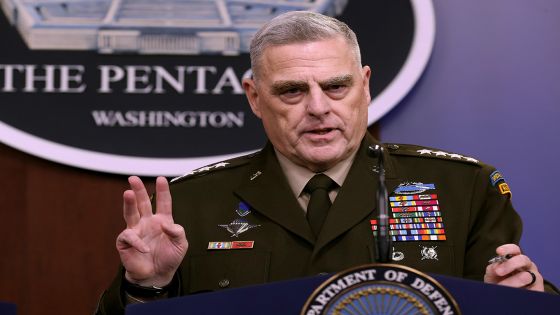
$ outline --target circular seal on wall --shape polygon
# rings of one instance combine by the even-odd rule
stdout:
[[[372,264],[349,269],[335,275],[319,286],[308,299],[301,311],[301,315],[341,315],[346,314],[361,315],[422,314],[426,315],[437,314],[462,314],[456,302],[447,290],[432,277],[408,267],[391,264]]]
[[[156,176],[176,176],[197,168],[258,150],[267,141],[261,122],[250,110],[242,86],[242,79],[250,74],[248,47],[251,37],[265,22],[282,13],[293,10],[309,10],[333,16],[347,23],[357,34],[361,49],[363,64],[373,68],[371,91],[372,101],[368,109],[368,123],[372,124],[399,103],[420,77],[430,57],[435,35],[435,21],[432,0],[390,1],[322,0],[281,1],[187,0],[140,1],[78,0],[69,2],[0,0],[0,39],[10,44],[0,54],[0,142],[30,154],[67,165],[111,173]]]

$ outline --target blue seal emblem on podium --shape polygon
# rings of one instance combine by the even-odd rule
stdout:
[[[308,299],[301,311],[301,315],[372,315],[421,314],[425,315],[440,314],[462,314],[455,300],[445,288],[434,279],[423,273],[409,267],[392,264],[370,264],[349,269],[336,274],[319,286]]]

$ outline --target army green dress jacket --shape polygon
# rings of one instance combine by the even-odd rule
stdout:
[[[189,244],[188,251],[176,275],[175,294],[182,295],[335,272],[354,266],[375,262],[372,219],[376,219],[377,161],[366,154],[368,145],[377,143],[375,139],[365,136],[345,181],[338,193],[319,235],[315,238],[297,201],[280,167],[273,148],[269,142],[260,152],[201,168],[171,182],[174,221],[184,226]],[[425,272],[482,280],[489,259],[494,256],[496,247],[506,243],[519,243],[522,227],[520,218],[513,208],[505,181],[495,169],[472,158],[424,147],[409,145],[385,144],[386,182],[391,204],[389,210],[393,218],[391,227],[395,236],[393,262],[415,268]],[[123,314],[122,271],[112,285],[103,295],[98,307],[98,314]]]

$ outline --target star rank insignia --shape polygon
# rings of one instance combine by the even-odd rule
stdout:
[[[182,179],[190,176],[204,173],[209,171],[214,170],[225,167],[231,163],[225,162],[220,162],[218,163],[217,163],[199,168],[180,176],[172,179],[171,181],[172,183]]]
[[[459,154],[450,153],[442,151],[437,151],[426,149],[422,149],[420,150],[415,151],[421,155],[423,155],[441,157],[447,157],[453,159],[461,160],[470,162],[475,163],[479,163],[479,161],[471,157],[464,156]]]
[[[192,175],[200,173],[209,171],[215,169],[224,167],[228,165],[230,163],[225,162],[222,162],[218,163],[207,166],[202,167],[194,170],[189,173],[185,174],[188,175]]]

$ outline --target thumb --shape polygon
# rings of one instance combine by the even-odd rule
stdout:
[[[118,235],[116,242],[116,246],[119,251],[128,249],[133,248],[137,250],[142,253],[148,253],[150,250],[146,243],[131,229],[126,229]]]
[[[179,242],[185,240],[186,242],[186,237],[184,229],[181,225],[177,224],[162,224],[162,229],[165,234],[174,242]]]

